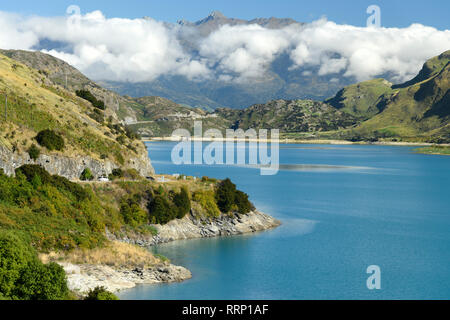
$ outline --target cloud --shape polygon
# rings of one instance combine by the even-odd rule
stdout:
[[[291,58],[290,70],[300,69],[305,77],[316,69],[319,76],[348,77],[364,80],[388,74],[391,80],[401,82],[415,75],[426,60],[450,48],[450,31],[414,24],[407,28],[365,28],[339,24],[323,19],[305,25],[295,24],[279,29],[269,29],[256,25],[223,26],[204,38],[194,27],[169,24],[148,18],[134,19],[106,18],[99,10],[87,14],[62,17],[27,17],[10,13],[0,12],[0,47],[7,49],[22,49],[29,50],[39,47],[46,41],[64,44],[43,51],[68,62],[95,80],[111,80],[137,82],[153,80],[163,75],[180,75],[192,80],[208,80],[213,79],[226,82],[243,82],[266,77],[272,63],[282,54]]]
[[[394,80],[403,81],[415,75],[426,60],[445,51],[450,49],[450,30],[440,31],[434,28],[418,24],[414,24],[407,28],[364,28],[337,24],[323,19],[302,27],[301,31],[297,33],[294,40],[295,48],[290,54],[296,68],[311,65],[320,67],[319,75],[334,74],[343,71],[345,76],[355,77],[359,80],[364,80],[385,74],[391,74]]]

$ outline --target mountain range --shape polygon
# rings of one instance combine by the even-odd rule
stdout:
[[[178,103],[194,107],[198,107],[209,110],[221,107],[242,108],[258,103],[264,103],[270,100],[279,99],[309,99],[322,100],[333,95],[341,88],[355,81],[354,79],[340,75],[318,75],[319,67],[291,69],[292,62],[288,54],[280,54],[270,65],[264,75],[255,80],[239,82],[229,82],[218,79],[198,80],[190,80],[183,76],[165,75],[149,82],[133,82],[99,81],[102,86],[122,94],[134,97],[149,96],[160,96]],[[279,29],[294,24],[303,24],[292,19],[268,18],[260,18],[249,20],[227,18],[222,13],[215,11],[207,17],[196,22],[178,21],[178,27],[182,28],[179,34],[179,40],[185,50],[193,57],[197,57],[197,47],[198,37],[205,38],[213,32],[226,25],[233,26],[257,25],[269,29]],[[189,32],[182,31],[188,28]]]
[[[204,129],[215,128],[220,130],[231,129],[266,129],[279,128],[284,137],[307,139],[340,139],[356,141],[409,141],[442,143],[450,141],[450,129],[449,72],[450,50],[428,60],[416,77],[402,84],[395,85],[384,79],[375,79],[350,85],[339,90],[335,96],[326,100],[298,99],[281,99],[271,100],[242,109],[220,108],[208,112],[201,108],[194,108],[157,96],[147,96],[135,98],[126,95],[122,96],[113,91],[103,88],[66,63],[51,56],[38,52],[4,50],[0,52],[35,69],[49,83],[72,92],[82,89],[90,91],[97,99],[104,101],[106,108],[105,115],[113,121],[119,121],[143,136],[148,137],[170,136],[174,129],[184,128],[192,131],[194,120],[202,120]]]

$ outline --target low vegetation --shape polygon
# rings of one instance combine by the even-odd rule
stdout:
[[[416,149],[415,151],[419,153],[430,154],[449,155],[450,155],[450,147],[448,146],[444,146],[434,145],[436,146],[425,147]]]
[[[96,287],[88,292],[87,296],[83,299],[86,300],[96,301],[99,300],[119,300],[117,296],[112,293],[108,291],[103,287]]]
[[[40,131],[36,137],[36,141],[43,147],[47,148],[50,151],[56,150],[61,152],[64,148],[64,140],[61,135],[52,130],[47,129],[47,130]]]
[[[255,209],[248,199],[248,195],[236,189],[236,185],[232,183],[230,179],[227,178],[219,183],[215,196],[217,204],[219,208],[222,212],[227,213],[231,211],[237,211],[242,214],[245,214]]]
[[[19,300],[17,299],[32,300],[55,300],[68,298],[69,292],[67,285],[65,272],[62,267],[55,263],[43,264],[38,258],[35,249],[28,243],[26,238],[22,232],[14,232],[10,230],[0,230],[0,296],[4,299]]]
[[[105,110],[106,108],[104,102],[105,101],[99,100],[89,91],[87,90],[77,90],[76,93],[77,96],[90,102],[96,108],[101,110]]]

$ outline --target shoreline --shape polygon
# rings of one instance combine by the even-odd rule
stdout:
[[[131,289],[141,284],[156,284],[181,282],[192,278],[192,274],[187,268],[167,263],[144,268],[142,267],[134,267],[130,268],[122,267],[114,267],[103,264],[75,264],[68,262],[58,262],[64,269],[66,273],[68,286],[70,290],[81,296],[85,295],[91,290],[97,287],[103,287],[107,290],[113,293],[117,293],[123,290]]]
[[[267,231],[275,228],[281,225],[281,222],[271,216],[256,210],[245,214],[235,214],[235,216],[230,216],[223,214],[216,218],[199,218],[193,211],[180,220],[176,219],[171,221],[165,225],[152,225],[157,229],[158,234],[154,236],[150,235],[134,234],[118,237],[110,233],[107,233],[108,240],[118,241],[143,247],[149,247],[180,240],[184,240],[231,236],[255,233],[261,231]]]
[[[441,144],[421,142],[406,142],[382,141],[372,142],[362,141],[354,142],[345,140],[323,139],[310,140],[282,138],[278,139],[250,139],[246,138],[242,139],[234,138],[218,138],[192,137],[187,141],[198,142],[245,142],[268,143],[277,142],[281,144],[319,144],[342,145],[376,145],[399,146],[415,146],[419,147],[440,146],[445,146],[450,147],[450,144]],[[140,140],[144,142],[159,142],[164,141],[175,142],[179,142],[183,141],[181,137],[153,137],[151,138],[147,137]]]
[[[245,215],[238,214],[234,216],[222,215],[214,219],[198,218],[193,211],[182,220],[173,220],[165,225],[154,225],[158,232],[155,236],[139,234],[134,234],[118,237],[106,230],[106,236],[112,242],[117,241],[127,244],[135,245],[147,249],[156,245],[181,240],[230,236],[248,234],[269,230],[280,226],[281,222],[270,216],[255,210]],[[123,290],[130,289],[142,284],[148,285],[166,283],[182,282],[192,278],[192,272],[186,268],[166,262],[149,267],[134,266],[122,267],[116,267],[105,264],[77,264],[69,262],[57,262],[66,270],[69,288],[78,294],[84,295],[90,290],[98,286],[102,286],[110,292],[117,293]]]

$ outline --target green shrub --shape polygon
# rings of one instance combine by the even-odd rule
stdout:
[[[27,267],[22,272],[14,290],[14,296],[26,300],[58,300],[65,299],[67,296],[69,291],[67,285],[66,275],[64,269],[59,265],[55,263],[52,263],[45,265],[36,259],[28,263]]]
[[[235,205],[237,206],[238,210],[239,213],[244,214],[248,213],[253,210],[255,209],[251,202],[249,201],[248,196],[247,194],[239,190],[237,190],[235,194]]]
[[[148,223],[148,214],[140,207],[141,197],[136,193],[134,196],[127,198],[122,199],[120,206],[120,212],[123,217],[125,223],[133,227],[136,227]]]
[[[177,217],[178,210],[171,205],[168,200],[164,196],[160,195],[156,195],[153,200],[149,203],[148,210],[149,208],[150,218],[152,223],[161,224],[165,224]]]
[[[114,169],[113,169],[111,174],[108,176],[109,180],[114,181],[112,180],[123,178],[124,176],[124,171],[122,169],[118,168]]]
[[[129,139],[134,140],[140,139],[140,137],[138,133],[134,131],[129,127],[125,127],[125,134]]]
[[[230,179],[227,178],[219,183],[218,187],[216,191],[216,201],[219,208],[222,212],[227,213],[231,211],[232,209],[237,208],[237,211],[242,214],[245,214],[251,211],[254,207],[248,199],[248,195],[236,189],[236,185],[232,183]]]
[[[40,154],[40,149],[34,144],[33,143],[29,149],[28,148],[28,153],[31,159],[36,160],[39,158]]]
[[[124,172],[121,174],[126,178],[132,180],[137,180],[142,177],[141,176],[137,170],[132,168],[133,169],[128,169]]]
[[[99,110],[104,110],[106,109],[105,105],[103,101],[97,99],[90,91],[86,90],[77,90],[76,93],[77,96],[86,100],[90,102],[96,108],[101,109]]]
[[[89,198],[89,194],[84,187],[76,183],[72,182],[65,178],[57,175],[52,176],[42,167],[38,165],[23,165],[15,170],[16,175],[21,175],[25,176],[26,180],[34,185],[33,181],[37,175],[39,176],[41,183],[51,185],[61,190],[66,191],[75,197],[78,201],[84,200]]]
[[[39,176],[41,180],[41,183],[45,184],[52,183],[52,177],[44,168],[39,165],[23,165],[15,170],[16,176],[20,173],[26,177],[27,181],[32,182],[35,176]]]
[[[216,192],[216,201],[218,206],[221,211],[222,212],[227,213],[231,210],[234,203],[235,199],[236,186],[232,183],[230,179],[227,178],[221,182],[220,182]]]
[[[117,296],[112,293],[108,291],[103,287],[96,287],[96,288],[89,291],[87,296],[83,299],[86,300],[119,300]]]
[[[90,181],[94,180],[94,177],[90,169],[89,168],[85,168],[87,169],[84,169],[82,173],[81,172],[80,180],[83,181]]]
[[[40,131],[36,137],[37,142],[42,146],[46,148],[51,151],[53,150],[62,151],[64,148],[64,139],[58,134],[52,130],[46,130]]]
[[[193,200],[198,203],[199,203],[201,207],[205,210],[206,214],[210,217],[219,217],[221,212],[220,211],[215,200],[215,196],[214,192],[210,191],[196,191],[193,196]]]
[[[173,198],[173,202],[177,209],[177,218],[180,219],[184,218],[184,217],[191,209],[191,204],[189,196],[189,193],[186,187],[182,187],[180,193],[175,194]]]
[[[11,231],[0,230],[0,294],[6,297],[11,296],[15,287],[17,281],[29,262],[33,260],[34,256],[36,255],[33,249],[21,238],[16,235]]]

